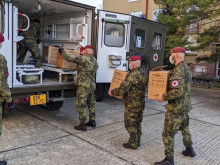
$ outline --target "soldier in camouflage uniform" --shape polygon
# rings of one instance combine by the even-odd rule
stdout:
[[[90,45],[88,45],[84,47],[84,55],[68,55],[64,49],[62,48],[59,49],[63,56],[67,61],[76,63],[77,65],[77,78],[76,83],[77,87],[76,100],[76,109],[79,114],[79,119],[80,123],[77,127],[76,125],[74,129],[86,131],[87,130],[87,126],[96,127],[96,123],[95,121],[96,117],[95,112],[95,103],[96,101],[94,93],[96,88],[96,82],[95,80],[96,76],[96,72],[98,68],[98,64],[97,61],[93,55],[94,53],[94,48]],[[86,123],[87,117],[87,110],[87,106],[89,110],[89,122]]]
[[[36,60],[35,65],[37,67],[41,67],[41,59],[40,50],[38,46],[38,44],[42,41],[43,37],[43,32],[41,27],[40,24],[39,20],[34,20],[30,22],[30,26],[28,30],[27,31],[23,31],[18,35],[24,36],[24,38],[23,40],[19,42],[18,57],[18,62],[23,62],[25,58],[27,51],[30,51],[34,59]],[[26,23],[25,22],[24,27],[26,27]]]
[[[7,62],[5,58],[1,53],[0,56],[0,136],[2,132],[2,104],[4,103],[8,103],[9,105],[9,106],[13,107],[14,105],[12,101],[11,94],[8,86],[7,79],[8,75],[8,71]],[[0,31],[0,49],[2,46],[2,42],[4,42],[4,37],[2,33]],[[0,165],[5,165],[8,163],[5,161],[0,161]]]
[[[163,140],[165,148],[165,156],[166,156],[164,160],[160,162],[156,162],[155,165],[174,165],[174,142],[175,134],[179,131],[181,131],[183,136],[183,143],[187,150],[182,151],[183,156],[188,156],[192,157],[196,156],[196,155],[192,147],[193,143],[191,139],[191,135],[189,129],[189,116],[188,114],[191,109],[191,105],[190,94],[191,88],[192,74],[188,66],[184,62],[185,50],[181,47],[176,47],[171,50],[170,62],[176,65],[169,79],[169,91],[164,94],[158,93],[158,101],[162,102],[163,101],[168,100],[168,104],[166,106],[167,110],[165,116],[165,120],[163,134]]]
[[[147,84],[148,78],[146,73],[140,68],[141,64],[141,58],[138,56],[131,56],[130,59],[130,64],[129,66],[131,70],[130,74],[129,74],[119,87],[109,91],[109,95],[122,96],[124,96],[124,106],[125,104],[124,119],[125,127],[128,132],[130,136],[128,143],[123,143],[123,147],[130,149],[136,150],[140,145],[140,143],[142,132],[141,123],[143,119],[143,113],[145,105],[145,91]]]

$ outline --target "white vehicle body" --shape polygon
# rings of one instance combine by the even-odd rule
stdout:
[[[96,77],[98,93],[101,99],[111,82],[114,70],[116,68],[121,70],[128,71],[128,60],[130,55],[139,54],[143,59],[143,67],[148,71],[155,66],[162,65],[163,59],[165,36],[165,26],[151,21],[142,20],[129,15],[99,10],[97,19],[98,25],[95,22],[95,8],[91,6],[86,5],[67,0],[12,0],[3,0],[1,7],[1,27],[0,31],[4,34],[5,40],[0,51],[7,59],[9,72],[8,83],[11,90],[14,96],[22,94],[26,96],[33,94],[43,93],[47,93],[47,102],[55,102],[63,100],[66,91],[71,90],[75,90],[74,82],[69,82],[53,81],[50,79],[43,79],[42,75],[49,70],[44,68],[40,69],[35,68],[33,64],[29,63],[31,55],[28,51],[23,64],[17,63],[18,53],[18,44],[24,37],[19,35],[19,31],[24,31],[28,30],[30,18],[39,20],[44,30],[44,39],[39,45],[41,56],[43,53],[43,47],[48,45],[55,46],[61,46],[77,50],[83,45],[92,44],[96,49],[96,56],[99,66]],[[25,75],[39,75],[40,79],[39,83],[35,84],[24,84],[21,77]],[[152,27],[159,30],[158,34],[153,32],[151,33],[156,35],[150,35],[151,31],[147,28]],[[59,73],[59,77],[62,77],[62,74],[73,74],[73,72],[65,73],[65,72],[55,70]],[[159,49],[150,49],[151,42],[157,46],[159,45]],[[152,65],[153,61],[153,54],[159,56],[158,60],[154,61],[155,65]],[[28,26],[21,30],[22,25],[27,20]],[[150,25],[145,27],[143,24]],[[139,26],[138,22],[142,22]]]

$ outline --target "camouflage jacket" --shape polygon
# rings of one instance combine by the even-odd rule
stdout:
[[[135,68],[137,69],[132,70],[118,88],[113,89],[111,92],[113,95],[120,96],[124,95],[124,104],[130,108],[133,108],[143,106],[145,105],[145,92],[147,84],[148,78],[145,72],[140,68]]]
[[[93,55],[68,55],[64,49],[62,52],[62,55],[68,62],[72,62],[77,64],[77,77],[76,84],[79,86],[83,86],[87,88],[91,88],[95,89],[96,87],[96,72],[98,68],[98,64],[97,61]]]
[[[32,21],[30,22],[30,26],[28,30],[27,31],[23,31],[18,34],[24,36],[24,39],[28,40],[32,40],[40,42],[43,40],[43,30],[41,26],[40,27],[40,23]],[[27,23],[24,23],[23,27],[26,27],[27,25]]]
[[[7,79],[8,75],[8,71],[7,62],[4,56],[0,54],[0,102],[2,102],[6,101],[8,103],[12,101],[11,94],[8,86]]]
[[[166,105],[166,109],[170,112],[174,113],[178,113],[189,112],[191,108],[191,104],[190,95],[192,78],[192,74],[189,68],[185,63],[186,62],[180,62],[173,70],[173,71],[169,79],[169,90],[167,93],[163,94],[163,100],[168,100],[168,104]]]

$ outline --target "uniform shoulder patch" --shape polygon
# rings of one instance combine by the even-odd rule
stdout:
[[[178,80],[174,80],[173,82],[172,80],[172,86],[174,87],[178,87],[179,85],[179,81]]]

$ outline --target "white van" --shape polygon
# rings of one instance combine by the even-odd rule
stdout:
[[[62,82],[62,76],[66,74],[76,74],[75,70],[69,70],[59,69],[53,66],[45,66],[36,69],[31,61],[31,56],[28,52],[23,63],[21,64],[17,62],[18,54],[17,55],[18,42],[22,40],[24,36],[19,36],[19,31],[26,31],[29,27],[30,18],[39,19],[44,31],[44,38],[39,47],[42,55],[44,46],[62,46],[71,49],[79,49],[80,45],[92,44],[96,49],[96,56],[99,66],[97,74],[97,88],[96,92],[97,100],[101,100],[107,90],[112,79],[114,69],[118,69],[128,71],[128,60],[130,55],[140,55],[142,58],[142,66],[147,72],[157,66],[163,65],[163,61],[166,33],[166,26],[158,23],[129,15],[99,10],[96,21],[95,7],[66,0],[1,0],[1,9],[0,30],[4,35],[5,39],[0,53],[4,55],[8,63],[9,72],[8,83],[12,93],[15,102],[30,102],[31,105],[38,105],[46,102],[49,110],[55,110],[60,108],[63,104],[63,100],[67,97],[72,97],[76,88],[73,82]],[[22,77],[26,75],[38,75],[40,80],[37,84],[23,84]],[[57,75],[58,81],[46,75]],[[28,26],[21,30],[22,25],[26,21]]]

